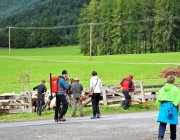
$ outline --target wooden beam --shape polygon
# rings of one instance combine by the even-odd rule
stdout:
[[[107,96],[105,87],[103,87],[102,90],[103,102],[103,103],[106,107],[107,103]]]

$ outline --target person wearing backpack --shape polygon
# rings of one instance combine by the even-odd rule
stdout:
[[[41,116],[42,112],[42,107],[44,104],[44,92],[48,91],[47,90],[46,86],[45,85],[45,80],[42,80],[40,85],[34,87],[33,89],[35,92],[36,88],[38,93],[37,100],[37,115]]]
[[[176,140],[176,125],[178,125],[178,106],[180,109],[180,89],[175,86],[174,84],[175,80],[174,76],[171,76],[171,75],[167,77],[167,83],[158,91],[157,95],[156,104],[160,105],[159,113],[158,115],[157,122],[159,122],[158,140],[162,140],[164,137],[165,132],[167,123],[170,124],[170,139],[172,140]]]
[[[72,85],[70,90],[73,95],[73,112],[72,117],[76,117],[77,116],[76,113],[76,106],[78,102],[78,105],[80,113],[80,117],[83,117],[82,105],[82,101],[79,99],[79,95],[83,94],[82,93],[83,88],[82,84],[79,83],[79,79],[77,77],[73,80],[74,82]]]
[[[60,106],[60,103],[62,103],[62,109],[60,110],[60,114],[59,121],[65,121],[67,120],[63,117],[66,113],[68,108],[68,102],[65,95],[66,93],[66,91],[69,87],[70,86],[66,81],[68,74],[69,73],[65,70],[62,71],[62,75],[63,76],[59,77],[58,84],[58,92],[56,94],[56,102],[55,113],[55,117],[54,115],[55,122],[58,122],[58,114]]]
[[[93,116],[92,115],[91,119],[100,118],[100,111],[99,104],[100,96],[102,88],[102,84],[101,79],[99,79],[96,71],[93,71],[92,74],[92,78],[90,80],[90,89],[94,91],[94,92],[91,98],[92,98],[92,102]]]
[[[125,99],[126,100],[122,101],[121,106],[123,106],[124,110],[128,109],[130,100],[131,98],[129,94],[129,91],[134,89],[136,87],[133,85],[132,78],[133,80],[133,75],[130,75],[128,76],[122,80],[120,84],[122,88],[122,93],[124,94],[125,98]]]

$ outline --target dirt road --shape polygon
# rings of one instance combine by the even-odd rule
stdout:
[[[145,112],[141,113],[133,113],[113,115],[102,115],[102,118],[98,119],[93,119],[95,120],[90,119],[90,116],[86,117],[67,118],[67,122],[61,122],[55,123],[53,119],[51,120],[26,121],[22,122],[4,123],[0,123],[0,140],[17,140],[15,139],[28,140],[155,140],[157,139],[158,125],[159,125],[156,121],[157,116],[158,112]],[[169,125],[166,131],[165,140],[169,140]],[[180,128],[178,125],[177,130],[177,137],[180,137]]]

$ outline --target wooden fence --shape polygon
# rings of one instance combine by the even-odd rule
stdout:
[[[142,80],[134,83],[135,87],[135,90],[132,92],[130,92],[131,99],[131,103],[129,104],[133,105],[136,104],[140,104],[144,103],[148,100],[155,100],[156,98],[156,94],[159,89],[165,85],[151,85],[143,86]],[[105,105],[117,103],[120,105],[119,102],[123,100],[125,100],[124,96],[121,90],[120,89],[120,85],[114,85],[112,86],[103,86],[103,91],[102,89],[100,104]],[[85,101],[83,101],[83,105],[86,106],[90,106],[91,104],[91,98],[86,97]],[[178,87],[180,87],[180,84],[174,84]]]
[[[15,94],[9,95],[3,95],[5,94],[0,95],[0,113],[23,113],[32,112],[32,97],[30,92],[26,95]],[[153,85],[143,86],[142,80],[134,83],[135,87],[135,90],[132,92],[130,92],[131,100],[131,105],[137,104],[141,104],[146,102],[146,100],[153,99],[153,100],[156,99],[156,93],[163,85]],[[101,97],[100,104],[105,105],[114,104],[112,105],[117,104],[120,106],[120,101],[124,100],[125,99],[123,94],[121,90],[119,85],[114,85],[112,86],[103,86]],[[91,106],[91,98],[85,95],[85,99],[83,102],[83,106]],[[180,87],[180,84],[176,84],[176,86]],[[72,100],[70,97],[70,101],[72,105]],[[87,90],[86,90],[82,92],[87,92]]]
[[[5,94],[0,95],[0,113],[25,113],[32,112],[32,101],[31,94],[29,93],[26,95],[14,94],[10,95],[12,94],[7,95]]]

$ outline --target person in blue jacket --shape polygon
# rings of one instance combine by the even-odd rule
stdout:
[[[61,121],[65,121],[67,120],[63,117],[66,113],[68,108],[68,102],[65,95],[66,91],[69,87],[70,86],[66,81],[66,80],[68,76],[68,72],[65,70],[62,71],[62,76],[60,78],[58,82],[58,92],[56,94],[56,102],[55,113],[55,117],[54,115],[55,122],[58,122],[58,120]],[[62,108],[60,112],[60,117],[58,118],[59,109],[60,107],[60,103],[62,103]]]

